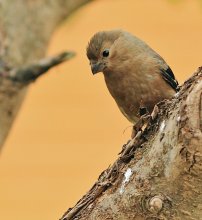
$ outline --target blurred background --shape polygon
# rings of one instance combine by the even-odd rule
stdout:
[[[97,31],[117,28],[121,28],[133,33],[145,41],[165,59],[172,69],[180,83],[192,74],[202,63],[201,55],[202,47],[201,39],[202,33],[202,2],[198,0],[156,0],[152,1],[144,0],[97,0],[81,8],[63,23],[52,36],[47,55],[52,55],[65,50],[74,50],[78,54],[75,58],[55,68],[32,85],[7,140],[0,158],[0,219],[9,220],[13,219],[20,220],[28,219],[33,220],[39,219],[48,220],[58,219],[70,207],[74,205],[96,180],[100,173],[114,161],[123,144],[130,138],[131,128],[126,129],[130,124],[121,114],[107,90],[101,73],[93,77],[85,53],[86,46],[91,36]]]

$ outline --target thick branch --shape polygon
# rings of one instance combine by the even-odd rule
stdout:
[[[127,220],[136,219],[140,220],[147,219],[188,219],[197,220],[201,218],[202,214],[201,206],[202,200],[202,129],[201,125],[202,117],[202,110],[201,106],[202,98],[202,68],[200,68],[190,79],[185,82],[180,91],[171,101],[166,100],[158,104],[153,111],[151,119],[144,124],[142,128],[142,132],[139,132],[135,138],[124,145],[119,157],[115,163],[101,174],[98,180],[87,194],[71,209],[66,212],[61,219],[66,220],[78,219],[83,220],[122,219]]]
[[[52,59],[44,60],[33,65],[33,61],[42,59],[45,55],[46,49],[51,35],[59,23],[68,16],[75,10],[85,4],[93,0],[36,0],[32,1],[24,0],[17,1],[7,0],[1,0],[0,3],[0,116],[0,150],[7,136],[18,111],[24,99],[29,83],[45,72],[53,66],[71,57],[72,53],[62,54]]]

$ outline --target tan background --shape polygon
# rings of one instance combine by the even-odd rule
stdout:
[[[164,57],[171,67],[180,82],[189,76],[198,66],[202,65],[201,53],[202,49],[202,3],[198,0],[171,1],[165,0],[143,1],[133,0],[102,0],[91,3],[79,10],[68,20],[62,24],[52,37],[48,52],[49,56],[66,49],[71,49],[77,51],[77,57],[70,61],[56,68],[32,85],[3,150],[0,160],[0,219],[5,220],[53,220],[58,219],[65,210],[76,202],[92,185],[101,171],[107,167],[115,159],[123,144],[130,136],[130,128],[123,134],[124,129],[131,124],[121,115],[105,86],[102,75],[92,76],[85,54],[85,50],[88,40],[96,31],[114,28],[120,28],[128,30],[143,39]]]

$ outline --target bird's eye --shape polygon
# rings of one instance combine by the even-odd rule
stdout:
[[[107,49],[105,50],[104,50],[102,54],[104,58],[105,57],[108,57],[109,55],[109,50]]]

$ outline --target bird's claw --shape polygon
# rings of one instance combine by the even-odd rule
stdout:
[[[132,139],[137,135],[140,130],[141,132],[144,131],[148,124],[152,120],[151,115],[147,113],[148,114],[143,114],[145,115],[141,116],[137,123],[133,126],[133,128],[131,136]]]
[[[132,140],[137,135],[139,131],[142,132],[144,131],[148,124],[155,120],[159,112],[159,109],[157,105],[155,105],[153,110],[151,114],[149,114],[146,108],[144,108],[140,108],[139,112],[141,113],[141,110],[143,113],[143,109],[144,109],[145,114],[141,115],[140,119],[137,122],[133,127],[132,133],[131,136]]]

